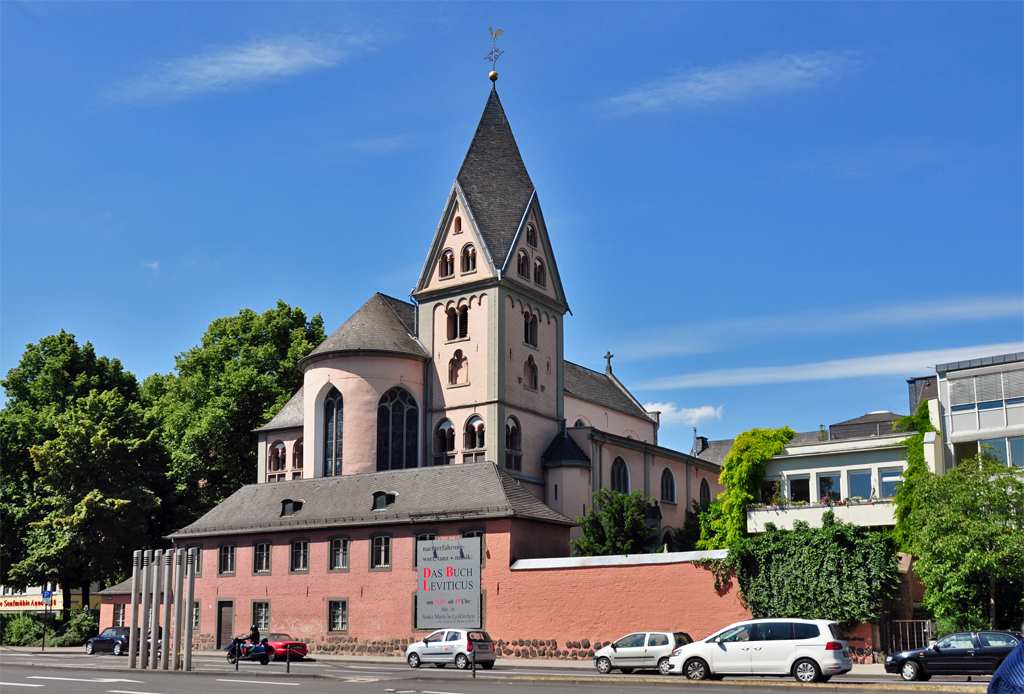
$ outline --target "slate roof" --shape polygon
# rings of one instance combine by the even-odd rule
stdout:
[[[649,416],[613,377],[591,370],[564,360],[564,389],[566,394],[622,413],[648,420]]]
[[[120,595],[131,594],[131,584],[132,580],[130,577],[129,579],[100,591],[96,594],[103,596],[108,595]]]
[[[272,419],[265,425],[254,430],[255,432],[301,427],[304,423],[303,398],[304,386],[301,387]]]
[[[368,351],[392,352],[409,355],[424,360],[430,357],[429,353],[415,337],[414,326],[415,307],[411,304],[377,292],[343,324],[306,357],[299,362],[299,367],[318,357],[338,353]]]
[[[534,191],[534,186],[527,171],[496,90],[492,89],[458,175],[457,180],[466,198],[481,236],[494,262],[499,268],[503,266]]]
[[[556,435],[549,446],[542,455],[542,463],[544,467],[556,466],[560,464],[580,465],[589,467],[590,459],[565,429]]]
[[[831,425],[829,429],[831,440],[838,440],[883,435],[893,433],[893,423],[902,416],[886,411],[869,413],[859,417]]]
[[[735,439],[708,441],[708,447],[695,457],[713,462],[721,466],[724,462],[725,458],[731,449]],[[822,443],[818,438],[819,431],[813,432],[800,432],[795,435],[793,439],[789,442],[788,446],[796,446]]]
[[[486,462],[410,469],[250,485],[241,488],[197,521],[169,536],[176,541],[196,537],[293,530],[304,530],[515,517],[560,525],[574,525],[573,521],[545,505],[495,464]],[[396,501],[385,510],[373,511],[373,493],[379,491],[396,494]],[[303,501],[302,509],[292,516],[281,518],[282,502],[287,499]]]

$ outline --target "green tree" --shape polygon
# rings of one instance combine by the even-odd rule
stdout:
[[[570,541],[574,556],[598,556],[642,553],[646,551],[650,540],[651,529],[646,523],[647,516],[654,504],[653,500],[647,498],[638,489],[627,495],[601,488],[594,496],[592,509],[578,520],[584,535],[579,539]]]
[[[764,534],[739,540],[732,544],[724,566],[735,571],[743,598],[755,618],[792,618],[833,619],[848,628],[858,622],[874,622],[881,612],[883,600],[895,594],[899,584],[896,546],[890,536],[838,520],[830,510],[822,515],[822,528],[813,528],[797,520],[792,531],[780,530],[769,522]]]
[[[303,377],[296,364],[326,338],[320,314],[308,319],[303,311],[278,300],[276,307],[260,314],[247,308],[236,315],[212,321],[199,345],[177,356],[174,374],[149,376],[143,384],[144,397],[162,422],[162,439],[171,456],[171,477],[178,500],[176,522],[178,528],[194,520],[246,483],[253,483],[256,466],[256,442],[251,430],[269,421],[302,384]]]
[[[1012,625],[1019,625],[1021,602],[1020,585],[1024,577],[1024,470],[1001,463],[983,449],[975,458],[963,461],[944,475],[922,474],[917,480],[915,490],[916,500],[909,517],[909,525],[914,528],[912,544],[918,559],[913,567],[926,587],[924,603],[933,613],[942,631],[987,627],[992,629],[1011,626],[1005,615],[1013,615]],[[999,604],[1001,593],[1017,604]]]
[[[906,447],[907,466],[902,475],[903,480],[893,501],[896,524],[894,530],[894,536],[901,550],[908,553],[915,554],[914,542],[916,526],[909,520],[920,498],[917,489],[921,480],[932,474],[929,470],[924,455],[924,433],[936,431],[930,420],[927,401],[922,401],[913,415],[901,418],[893,424],[894,431],[912,431],[917,432],[902,442]]]
[[[134,375],[124,370],[119,360],[97,355],[90,342],[80,346],[72,335],[62,331],[27,346],[19,362],[0,383],[4,389],[8,400],[0,412],[0,505],[0,575],[7,586],[24,587],[24,583],[11,575],[11,567],[27,559],[29,549],[30,523],[41,520],[48,511],[43,505],[49,493],[35,467],[31,450],[56,437],[59,418],[92,392],[116,391],[128,401],[138,401],[139,387]],[[55,573],[49,580],[58,580]],[[73,587],[63,580],[64,587]]]
[[[698,544],[698,549],[709,550],[729,547],[747,534],[746,513],[748,505],[758,499],[764,477],[764,464],[767,459],[782,452],[796,432],[787,426],[779,429],[752,429],[737,436],[724,460],[719,480],[726,489],[718,495],[715,503],[706,515],[701,528],[701,538]]]

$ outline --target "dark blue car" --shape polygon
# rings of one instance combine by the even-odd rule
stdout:
[[[904,681],[926,681],[934,675],[982,675],[994,673],[1006,657],[1023,640],[1019,632],[1000,631],[956,632],[944,637],[929,647],[900,652],[888,656],[885,665],[886,672],[900,674]]]
[[[109,627],[97,636],[90,639],[86,642],[85,646],[87,654],[92,654],[100,652],[111,652],[115,655],[122,655],[127,654],[128,650],[129,634],[130,630],[129,627]]]

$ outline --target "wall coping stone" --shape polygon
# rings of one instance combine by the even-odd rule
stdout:
[[[578,568],[588,568],[604,566],[628,566],[683,563],[714,559],[725,559],[729,550],[722,550],[623,555],[580,557],[528,559],[519,560],[510,566],[510,570],[532,570]]]

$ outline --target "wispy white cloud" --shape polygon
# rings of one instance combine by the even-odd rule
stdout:
[[[699,106],[719,102],[736,101],[765,94],[811,88],[858,70],[860,65],[853,52],[816,51],[812,52],[760,58],[724,65],[680,70],[671,77],[641,86],[624,94],[610,98],[607,103],[613,109],[621,113],[665,110],[679,106]]]
[[[644,405],[645,410],[649,412],[660,412],[660,423],[664,425],[683,424],[694,426],[706,421],[713,419],[721,420],[723,407],[704,406],[692,408],[678,407],[674,402],[662,403],[655,402]]]
[[[150,263],[142,263],[143,268],[144,267],[149,268],[155,271],[159,269],[159,261],[154,261]]]
[[[314,38],[295,36],[278,38],[254,40],[236,45],[212,48],[202,53],[165,62],[146,74],[123,81],[110,90],[109,96],[115,100],[132,103],[173,100],[204,92],[225,90],[269,79],[287,76],[336,65],[355,48],[366,42],[362,37],[344,37]]]
[[[773,316],[751,317],[662,329],[642,339],[618,348],[623,360],[636,360],[721,351],[733,345],[749,344],[751,340],[763,340],[775,337],[789,338],[822,335],[860,334],[873,330],[934,324],[946,324],[1018,317],[1024,314],[1024,296],[997,296],[886,305],[864,308],[828,308]]]
[[[898,376],[909,377],[928,374],[937,364],[1009,353],[1024,350],[1024,343],[1016,342],[957,348],[903,353],[784,366],[745,368],[706,371],[654,379],[640,385],[637,390],[650,390],[734,386],[742,386],[827,380],[871,376]]]

